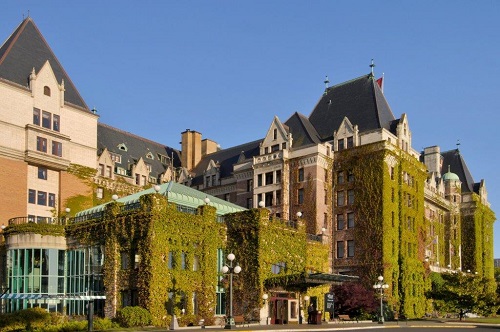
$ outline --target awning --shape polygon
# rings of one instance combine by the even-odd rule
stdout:
[[[327,284],[339,284],[346,282],[357,281],[360,277],[339,274],[319,273],[298,273],[296,274],[281,275],[266,279],[264,283],[267,288],[282,287],[288,290],[306,291],[310,287],[314,287]]]
[[[85,295],[63,294],[40,294],[18,293],[6,293],[1,296],[0,299],[43,299],[66,300],[89,300],[102,299],[106,299],[106,296],[102,295]]]

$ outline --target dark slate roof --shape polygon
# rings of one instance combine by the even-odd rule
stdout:
[[[166,170],[166,166],[162,164],[158,157],[158,154],[172,158],[173,153],[174,165],[176,168],[181,166],[180,156],[180,152],[177,150],[121,130],[98,122],[97,132],[98,152],[99,156],[105,148],[114,153],[121,155],[121,164],[116,163],[116,166],[129,170],[129,166],[136,163],[142,157],[145,163],[150,164],[152,168],[150,175],[156,178]],[[118,146],[122,144],[126,145],[127,151],[121,150]],[[145,156],[150,152],[154,155],[154,159],[149,159]]]
[[[320,137],[313,125],[310,122],[308,118],[301,114],[295,112],[285,123],[292,135],[293,142],[291,143],[293,148],[300,147],[312,144],[318,144],[321,142]]]
[[[0,77],[11,82],[15,83],[24,87],[28,86],[30,74],[34,66],[36,72],[38,72],[48,59],[59,85],[64,78],[65,88],[65,101],[88,110],[87,106],[48,44],[34,23],[32,19],[28,17],[21,23],[13,33],[0,48]]]
[[[443,157],[441,173],[442,174],[448,173],[448,166],[450,166],[450,171],[456,174],[459,178],[462,183],[462,192],[477,192],[475,189],[479,188],[475,184],[472,176],[463,158],[458,149],[448,151],[440,153]]]
[[[310,122],[316,129],[323,141],[332,139],[334,131],[338,129],[345,116],[353,125],[357,125],[360,132],[383,128],[391,131],[392,125],[395,118],[379,86],[371,74],[369,74],[328,88],[315,107],[309,117]]]
[[[192,182],[192,186],[203,184],[203,173],[207,168],[211,160],[219,164],[220,178],[224,178],[232,176],[233,169],[233,165],[237,163],[242,151],[246,159],[251,158],[254,156],[258,156],[260,151],[259,149],[262,139],[247,143],[237,146],[221,150],[204,156],[193,171],[194,175]]]

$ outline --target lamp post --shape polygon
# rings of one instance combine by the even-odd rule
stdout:
[[[382,281],[384,280],[383,276],[379,276],[377,279],[379,280],[373,285],[373,288],[380,291],[380,317],[379,324],[383,324],[384,323],[383,308],[383,293],[384,289],[388,289],[389,287],[390,286]]]
[[[229,267],[228,265],[224,265],[221,270],[221,272],[225,274],[229,272],[230,280],[230,297],[229,310],[230,310],[228,319],[224,328],[225,329],[235,329],[236,327],[234,320],[233,313],[233,273],[237,274],[241,272],[241,267],[237,264],[233,267],[233,262],[235,258],[235,254],[231,253],[227,255],[227,259],[229,260]]]
[[[305,307],[307,311],[308,316],[307,317],[307,323],[309,324],[311,321],[311,313],[309,309],[308,302],[310,298],[308,295],[305,295],[304,298],[305,303]],[[300,213],[299,211],[298,213]]]
[[[265,309],[266,311],[266,325],[268,325],[269,312],[269,308],[267,306],[268,294],[265,293],[262,295],[263,303],[266,307]]]

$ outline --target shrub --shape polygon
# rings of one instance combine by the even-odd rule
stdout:
[[[87,330],[87,321],[77,321],[73,320],[65,323],[59,327],[58,331],[63,332],[85,331]]]
[[[93,321],[93,326],[94,330],[98,331],[103,330],[108,330],[121,327],[119,325],[108,318],[103,318],[95,317]]]
[[[121,309],[117,312],[116,319],[119,324],[124,327],[139,327],[146,326],[150,324],[152,318],[150,313],[145,309],[141,307],[136,306],[134,307],[130,306]]]

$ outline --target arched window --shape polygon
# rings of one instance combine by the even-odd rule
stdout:
[[[51,91],[49,87],[48,86],[44,86],[44,95],[51,96]]]

